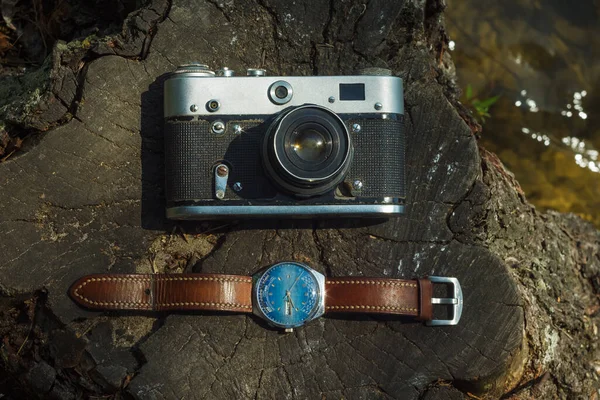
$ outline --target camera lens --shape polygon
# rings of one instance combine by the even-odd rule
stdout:
[[[308,128],[300,128],[292,133],[290,138],[291,142],[291,148],[301,160],[308,162],[319,163],[324,162],[331,153],[332,145],[331,137],[328,132],[323,133],[314,128],[310,127]]]
[[[303,106],[287,109],[272,122],[265,136],[263,148],[263,161],[266,171],[275,183],[283,190],[296,195],[305,197],[323,194],[334,188],[343,180],[351,162],[353,151],[348,132],[344,122],[332,111],[324,107],[313,105],[303,105]]]

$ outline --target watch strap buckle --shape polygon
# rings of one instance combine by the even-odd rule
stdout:
[[[457,325],[462,315],[463,303],[463,293],[459,282],[457,278],[449,277],[430,276],[429,279],[433,284],[443,284],[452,286],[452,297],[444,298],[439,298],[431,297],[431,305],[452,305],[452,319],[433,319],[426,321],[426,325],[431,326],[446,326]]]

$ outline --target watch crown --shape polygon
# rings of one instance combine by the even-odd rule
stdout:
[[[291,333],[293,332],[293,328],[285,328],[284,332],[287,333]]]

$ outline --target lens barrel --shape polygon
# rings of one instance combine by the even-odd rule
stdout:
[[[309,104],[285,110],[273,121],[266,133],[263,145],[263,163],[268,174],[281,189],[296,196],[305,197],[323,194],[331,190],[342,182],[352,160],[353,148],[347,128],[339,116],[327,108],[315,105]]]

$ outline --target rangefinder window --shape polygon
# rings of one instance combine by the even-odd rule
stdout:
[[[339,84],[339,90],[340,94],[339,96],[340,100],[345,101],[365,101],[365,84]]]

